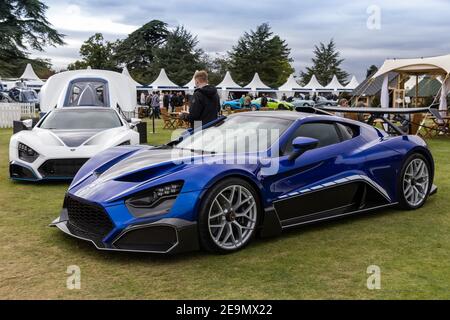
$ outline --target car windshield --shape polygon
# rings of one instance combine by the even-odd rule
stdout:
[[[121,120],[114,110],[82,110],[78,109],[76,110],[56,110],[50,113],[40,126],[41,128],[46,129],[64,130],[91,129],[108,129],[122,126]]]
[[[239,115],[230,117],[210,128],[197,132],[186,138],[176,146],[177,148],[197,151],[201,151],[213,153],[240,153],[263,152],[270,148],[293,122],[292,120],[270,117],[243,115]]]

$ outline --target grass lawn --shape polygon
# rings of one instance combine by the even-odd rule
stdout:
[[[0,129],[0,299],[86,299],[135,299],[323,299],[426,298],[450,299],[450,196],[448,192],[450,185],[450,139],[433,139],[429,143],[435,157],[437,170],[435,183],[439,186],[439,192],[420,210],[411,212],[390,210],[292,230],[277,238],[256,241],[244,250],[232,255],[214,255],[198,252],[174,256],[119,253],[98,251],[89,243],[69,237],[47,226],[59,213],[68,184],[28,184],[11,182],[8,178],[8,145],[12,130]],[[369,265],[378,265],[381,269],[381,290],[367,290],[366,283],[368,275],[366,271]],[[67,269],[71,264],[81,267],[81,290],[66,289]],[[158,121],[157,135],[149,134],[149,144],[166,143],[171,132],[162,130]]]

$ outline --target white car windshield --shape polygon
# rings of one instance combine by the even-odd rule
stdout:
[[[122,126],[122,122],[117,114],[114,110],[89,110],[83,109],[69,110],[55,110],[49,114],[40,126],[40,128],[47,129],[62,130],[103,129],[108,129]]]
[[[252,116],[239,115],[230,117],[214,126],[194,134],[186,138],[175,147],[182,149],[215,153],[241,153],[264,152],[272,146],[292,123],[290,120],[272,117]]]

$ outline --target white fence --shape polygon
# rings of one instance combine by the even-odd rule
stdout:
[[[36,109],[34,104],[14,103],[0,103],[0,128],[13,128],[13,121],[19,121],[23,118],[28,118],[35,117]]]

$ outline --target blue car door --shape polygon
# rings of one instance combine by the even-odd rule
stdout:
[[[352,152],[359,141],[358,137],[351,139],[343,137],[335,123],[318,122],[302,123],[289,140],[279,159],[279,167],[276,174],[266,176],[263,180],[266,188],[272,196],[272,201],[283,226],[312,218],[315,214],[322,215],[331,214],[340,209],[345,210],[349,206],[354,205],[354,200],[358,191],[358,184],[347,183],[342,185],[333,184],[326,187],[313,185],[318,182],[345,171],[357,169],[360,165],[357,161],[350,161]],[[317,148],[306,152],[294,160],[289,160],[288,157],[291,151],[291,141],[298,136],[305,136],[318,139],[319,143]]]

